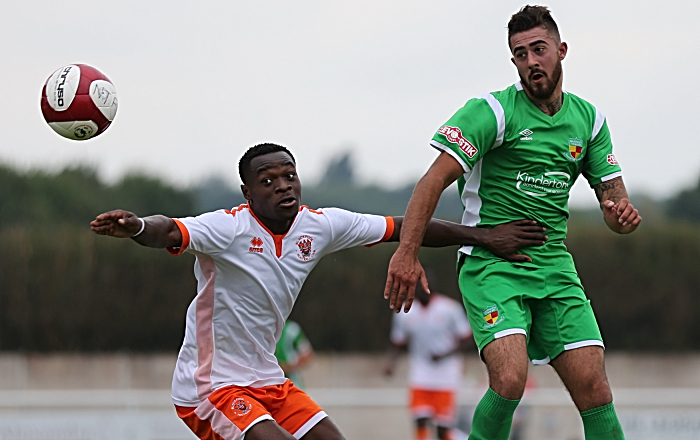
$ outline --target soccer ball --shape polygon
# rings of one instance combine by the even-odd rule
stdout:
[[[85,140],[96,137],[107,129],[115,117],[118,105],[116,89],[110,80],[101,72],[95,68],[84,64],[71,64],[56,70],[47,80],[42,91],[41,100],[41,108],[44,118],[51,128],[63,137],[74,140]]]

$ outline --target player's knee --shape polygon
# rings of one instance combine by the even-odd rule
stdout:
[[[589,394],[592,400],[596,402],[601,406],[606,404],[612,402],[612,395],[610,387],[608,382],[606,378],[594,378],[589,381],[587,388],[589,390]]]
[[[502,372],[497,375],[490,376],[490,387],[499,395],[507,399],[520,399],[524,392],[527,376],[515,371],[509,371],[505,372]]]

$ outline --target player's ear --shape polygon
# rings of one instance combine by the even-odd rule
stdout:
[[[240,187],[243,195],[246,200],[251,200],[250,191],[246,184],[242,184]]]
[[[561,42],[559,45],[558,49],[559,51],[559,56],[560,60],[564,60],[565,56],[566,57],[568,50],[568,46],[566,42]]]
[[[512,65],[516,65],[514,57],[511,57],[511,62],[514,64]]]

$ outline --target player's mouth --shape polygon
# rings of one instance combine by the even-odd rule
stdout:
[[[544,80],[545,76],[543,73],[539,72],[536,72],[530,75],[531,82],[532,81],[536,83],[537,83],[543,80]]]
[[[277,205],[284,208],[289,208],[294,207],[297,201],[296,197],[289,195],[291,196],[286,196],[282,198],[278,201]]]

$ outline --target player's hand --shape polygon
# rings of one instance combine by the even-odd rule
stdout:
[[[622,198],[617,205],[612,200],[607,200],[601,203],[605,222],[610,229],[621,234],[628,234],[636,230],[642,219],[637,210],[629,201],[627,198]]]
[[[403,252],[400,246],[391,259],[389,266],[387,280],[384,292],[384,298],[390,300],[390,308],[394,309],[396,313],[399,313],[405,300],[404,312],[409,312],[414,299],[416,283],[420,282],[425,292],[430,294],[428,283],[423,269],[417,257],[408,252]]]
[[[530,220],[518,220],[507,223],[498,225],[490,229],[484,244],[492,253],[499,257],[512,262],[530,262],[533,260],[527,255],[517,254],[518,250],[526,247],[539,246],[544,245],[548,237],[544,234],[545,228],[537,224],[537,222]]]
[[[136,215],[130,212],[122,210],[115,210],[98,215],[90,224],[92,231],[101,235],[107,235],[122,238],[130,238],[141,229],[141,223]]]

